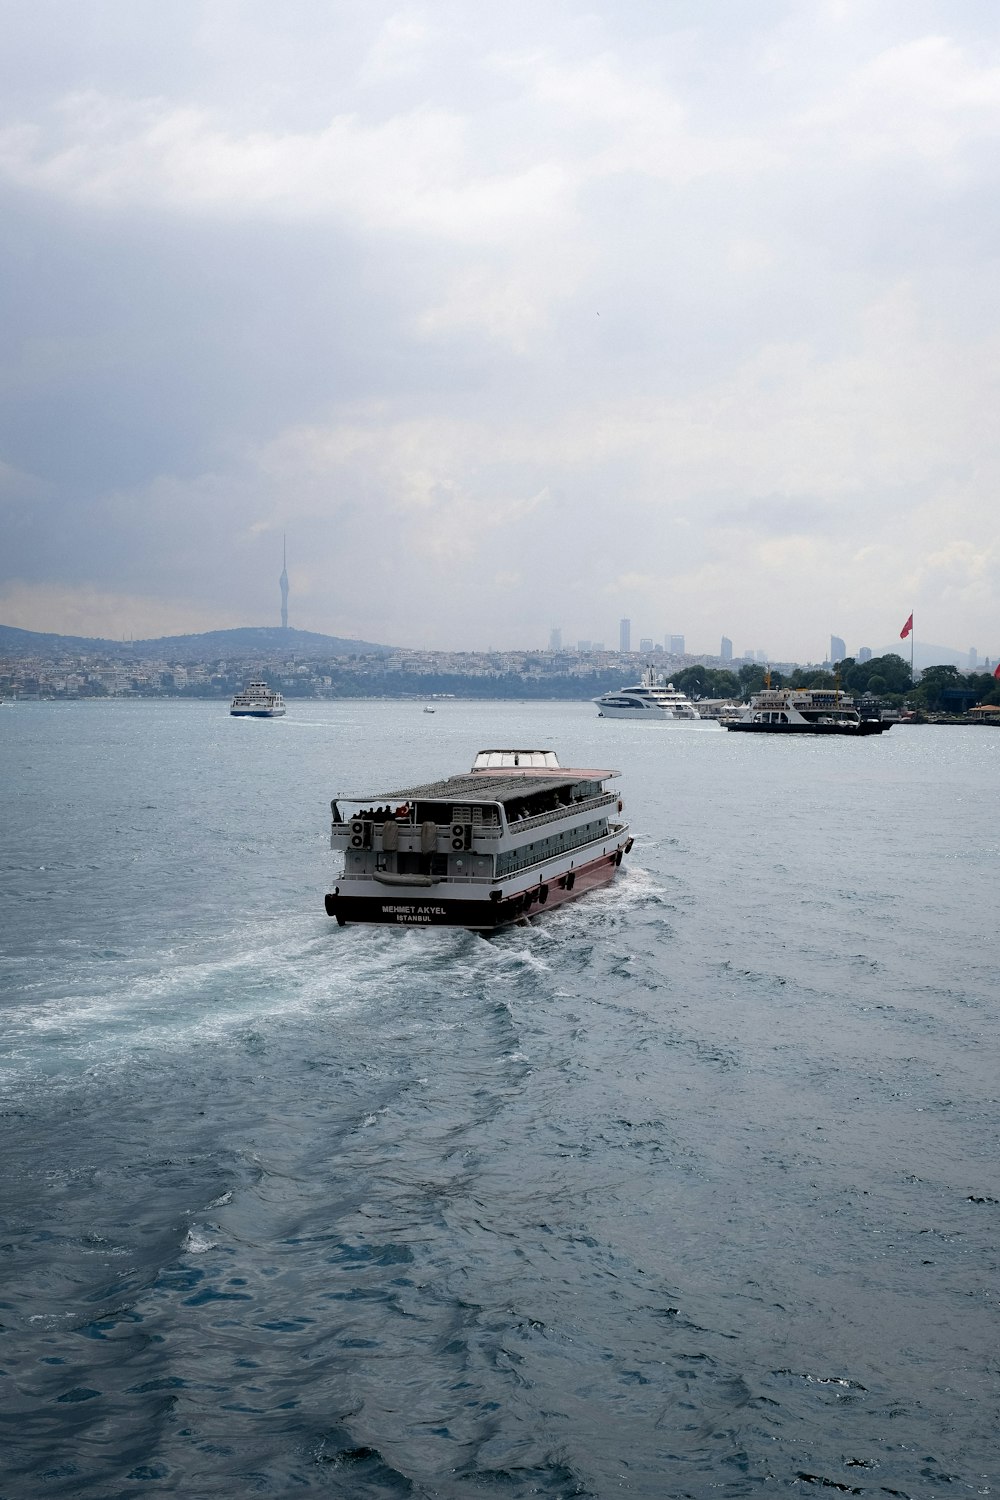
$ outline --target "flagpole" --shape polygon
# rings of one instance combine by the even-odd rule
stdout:
[[[912,610],[900,633],[900,638],[904,639],[909,635],[911,642],[911,686],[912,686],[915,668],[915,659],[914,655],[915,647],[914,615]]]

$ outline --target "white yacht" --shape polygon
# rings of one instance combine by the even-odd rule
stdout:
[[[891,722],[877,717],[863,717],[853,699],[838,689],[807,689],[773,688],[768,685],[753,697],[738,716],[724,721],[726,730],[786,734],[827,734],[864,736],[881,733],[891,728]]]
[[[607,693],[593,700],[599,709],[599,717],[629,719],[646,722],[666,722],[678,720],[700,720],[700,714],[692,701],[676,689],[651,667],[647,667],[638,684]]]
[[[286,711],[283,696],[278,692],[272,691],[262,678],[256,678],[247,683],[244,688],[233,697],[230,710],[231,715],[236,716],[263,718],[271,718],[283,716]]]
[[[556,906],[612,881],[632,842],[619,795],[604,786],[617,770],[561,768],[553,750],[481,750],[470,772],[436,782],[358,797],[341,797],[332,802],[331,848],[344,851],[344,867],[333,890],[325,896],[326,912],[338,922],[457,926],[487,932]]]

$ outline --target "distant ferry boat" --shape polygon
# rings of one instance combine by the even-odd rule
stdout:
[[[611,882],[632,844],[620,797],[603,784],[620,773],[610,770],[561,768],[554,752],[542,750],[481,750],[470,772],[436,782],[332,802],[331,848],[344,850],[344,868],[333,891],[325,896],[326,912],[340,924],[447,925],[488,932]]]
[[[282,717],[286,711],[284,700],[280,693],[271,690],[263,679],[254,679],[233,697],[230,710],[231,715],[264,718]]]
[[[891,722],[878,718],[863,718],[852,698],[835,689],[804,689],[772,688],[768,686],[752,697],[739,716],[725,721],[726,730],[784,734],[826,734],[863,736],[881,733],[891,728]]]
[[[593,700],[598,707],[599,715],[606,718],[629,719],[645,722],[666,722],[678,720],[699,720],[700,716],[693,702],[649,667],[643,673],[640,683],[607,693]]]

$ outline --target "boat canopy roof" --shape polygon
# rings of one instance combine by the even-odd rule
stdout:
[[[471,772],[430,783],[365,794],[360,797],[343,795],[344,802],[393,803],[423,801],[479,804],[516,802],[538,792],[540,785],[553,789],[563,786],[573,786],[583,781],[598,782],[621,775],[616,769],[562,768],[554,751],[533,749],[489,749],[478,752]]]
[[[556,753],[551,750],[523,749],[489,749],[478,752],[472,769],[474,773],[488,769],[528,768],[550,770],[561,770]]]
[[[579,769],[561,768],[556,772],[518,771],[491,773],[469,773],[426,784],[338,799],[346,802],[383,803],[443,802],[456,804],[509,803],[518,802],[539,792],[541,784],[547,789],[575,786],[583,781],[599,781],[620,775],[619,771],[604,769]]]

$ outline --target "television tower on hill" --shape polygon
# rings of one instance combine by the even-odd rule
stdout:
[[[279,583],[281,594],[281,628],[286,631],[288,627],[288,598],[289,586],[287,574],[285,535],[283,533],[283,568]]]

